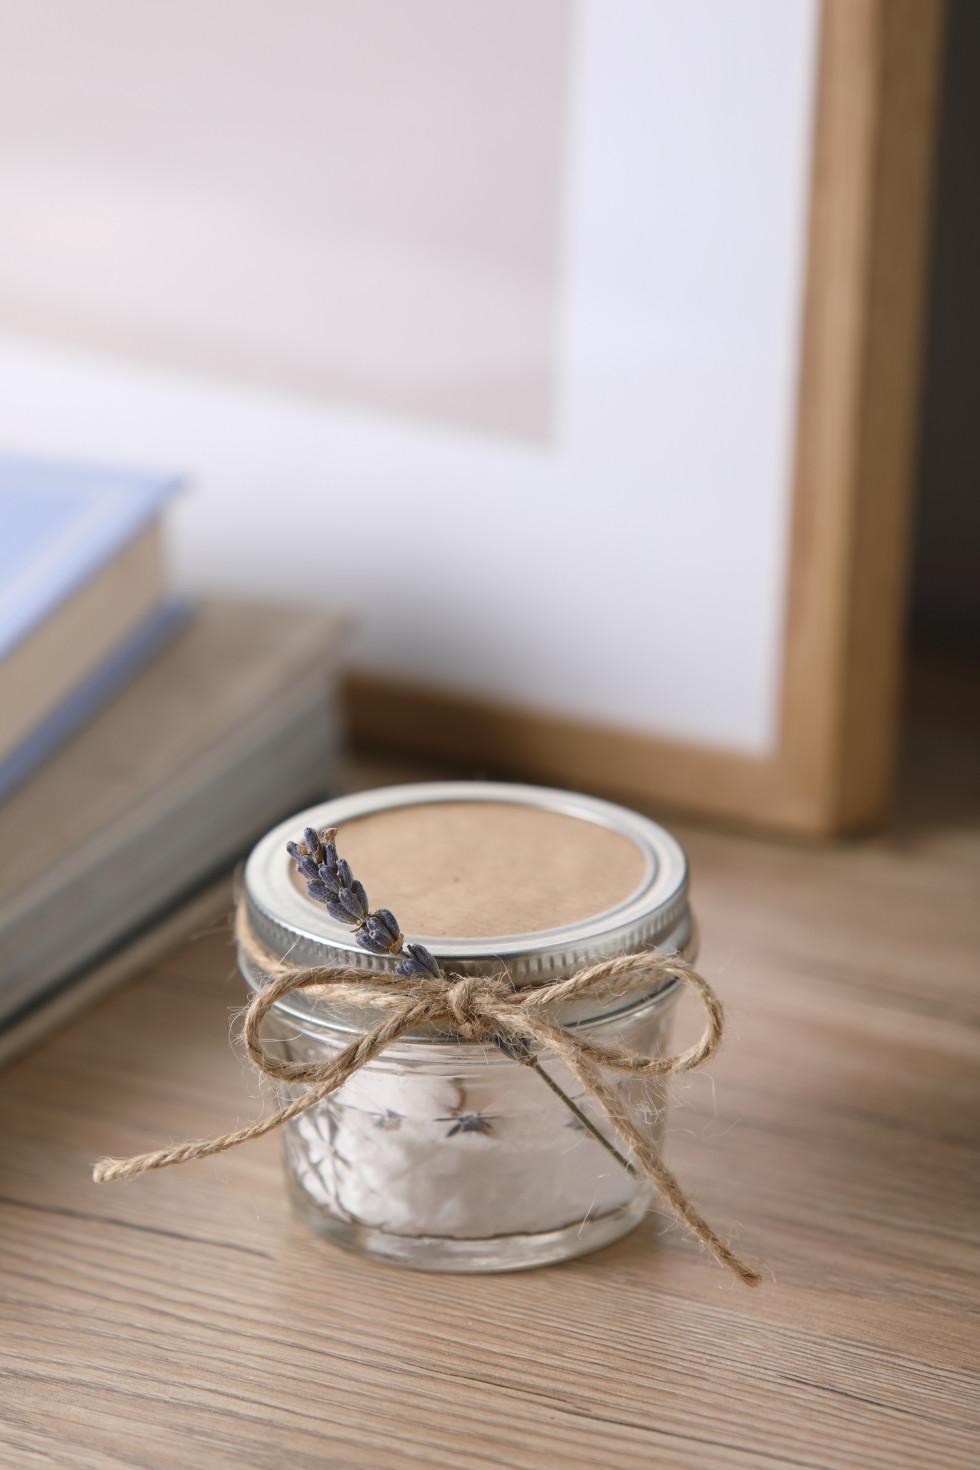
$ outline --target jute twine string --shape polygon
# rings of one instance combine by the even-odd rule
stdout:
[[[660,1078],[692,1070],[712,1056],[723,1038],[723,1006],[707,981],[683,957],[634,952],[581,969],[565,979],[517,990],[506,975],[406,979],[341,966],[295,967],[270,952],[255,936],[241,902],[236,915],[237,938],[252,968],[266,978],[243,1014],[243,1040],[256,1069],[279,1082],[306,1085],[305,1093],[253,1125],[206,1140],[188,1142],[122,1159],[104,1158],[97,1163],[92,1174],[96,1183],[136,1177],[146,1172],[218,1154],[270,1132],[317,1105],[401,1037],[428,1024],[464,1042],[492,1041],[509,1045],[518,1062],[532,1042],[556,1054],[601,1109],[631,1156],[631,1170],[649,1179],[677,1217],[717,1260],[747,1286],[759,1285],[762,1276],[738,1258],[699,1213],[651,1141],[636,1125],[618,1091],[604,1076],[604,1071],[623,1072],[639,1077]],[[608,998],[634,991],[639,981],[647,986],[672,980],[681,982],[696,994],[706,1013],[706,1029],[694,1046],[673,1056],[650,1058],[617,1046],[594,1044],[577,1030],[548,1020],[548,1011],[584,996]],[[284,1060],[269,1053],[261,1042],[261,1026],[271,1007],[300,989],[328,993],[334,1001],[382,1012],[378,1022],[325,1062]]]

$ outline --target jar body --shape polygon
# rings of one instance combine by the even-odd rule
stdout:
[[[284,1126],[285,1164],[295,1209],[307,1225],[336,1244],[415,1268],[448,1271],[502,1271],[536,1266],[582,1254],[619,1238],[641,1220],[651,1201],[651,1188],[618,1163],[533,1068],[516,1062],[494,1046],[405,1039],[357,1072],[333,1094]],[[677,986],[672,986],[604,1015],[574,1021],[575,1029],[597,1044],[624,1047],[650,1057],[667,1053]],[[270,1017],[269,1040],[289,1060],[327,1062],[352,1039],[350,1032],[290,1016]],[[636,1122],[658,1143],[664,1124],[664,1095],[659,1085],[618,1072],[609,1074]],[[604,1136],[620,1148],[610,1121],[556,1056],[544,1052],[538,1062]],[[280,1087],[282,1102],[301,1095],[303,1087]]]

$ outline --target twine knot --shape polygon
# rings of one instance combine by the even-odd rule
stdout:
[[[453,976],[451,985],[443,991],[445,1008],[453,1029],[463,1041],[479,1041],[488,1035],[488,1018],[493,1016],[493,1003],[514,988],[496,976]]]
[[[747,1285],[758,1285],[762,1276],[739,1259],[699,1213],[664,1162],[648,1134],[636,1125],[621,1094],[605,1075],[612,1070],[639,1077],[660,1078],[695,1068],[715,1052],[723,1032],[723,1006],[706,980],[680,956],[645,952],[615,957],[540,986],[516,990],[505,973],[483,976],[425,976],[409,979],[340,966],[294,968],[268,951],[254,935],[242,902],[236,920],[239,943],[253,970],[266,976],[266,983],[254,993],[243,1019],[243,1038],[250,1059],[261,1072],[281,1083],[306,1085],[307,1091],[256,1124],[209,1140],[190,1142],[121,1160],[101,1159],[92,1171],[96,1183],[137,1176],[148,1171],[219,1153],[271,1131],[317,1105],[399,1038],[431,1025],[465,1042],[492,1040],[516,1061],[535,1067],[623,1166],[653,1183],[675,1214],[720,1263]],[[598,1046],[577,1029],[559,1025],[550,1014],[561,1005],[584,996],[625,997],[642,983],[648,992],[670,981],[682,982],[698,996],[707,1017],[703,1036],[687,1051],[665,1057],[648,1057],[611,1044]],[[296,990],[329,992],[335,1000],[382,1012],[379,1021],[326,1061],[292,1061],[266,1051],[261,1038],[262,1022],[270,1009]],[[535,1048],[555,1053],[606,1117],[628,1150],[629,1158],[621,1156],[539,1065]]]

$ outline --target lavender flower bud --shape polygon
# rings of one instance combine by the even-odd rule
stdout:
[[[399,960],[395,967],[396,974],[405,978],[420,978],[428,974],[416,961],[410,958]]]
[[[406,977],[419,977],[440,978],[441,972],[438,963],[429,951],[423,946],[419,944],[410,944],[405,947],[407,958],[399,962],[396,966],[396,973]]]
[[[357,921],[364,919],[367,913],[366,907],[356,892],[352,888],[340,887],[337,899],[339,906],[346,912],[350,919]]]
[[[390,952],[390,946],[385,937],[370,930],[365,926],[356,932],[356,941],[359,946],[372,953],[382,955]]]
[[[316,831],[311,827],[305,828],[304,837],[311,856],[318,862],[322,860],[322,850],[319,837]]]
[[[409,952],[428,974],[434,978],[440,977],[442,972],[439,963],[427,948],[420,944],[416,943],[407,947]]]
[[[339,859],[337,865],[337,878],[339,886],[348,889],[352,887],[354,881],[352,871],[349,863],[343,859]]]
[[[336,876],[339,861],[336,847],[332,839],[323,842],[324,864],[329,870],[332,876]]]
[[[334,891],[320,879],[314,879],[308,883],[307,888],[308,894],[313,898],[328,905],[336,901],[336,895]]]
[[[326,863],[320,863],[317,869],[317,875],[332,891],[335,897],[338,891],[338,886],[335,874],[333,874]]]
[[[315,861],[310,856],[300,857],[297,866],[299,872],[308,879],[313,880],[317,879],[319,875],[319,869]]]
[[[294,841],[289,841],[286,845],[286,850],[290,857],[297,861],[308,854],[305,845],[299,844]]]
[[[358,942],[363,943],[363,947],[369,948],[376,953],[391,953],[398,949],[400,933],[393,915],[388,910],[381,910],[376,913],[368,914],[358,936]],[[368,943],[360,936],[365,936]]]
[[[389,937],[389,946],[393,947],[397,945],[401,937],[400,927],[396,918],[392,912],[385,908],[379,908],[372,916],[377,923],[385,930]]]

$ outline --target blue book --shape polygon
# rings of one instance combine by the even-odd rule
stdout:
[[[187,605],[168,596],[160,514],[180,484],[175,478],[0,455],[0,799],[108,701],[171,637],[187,616]]]

